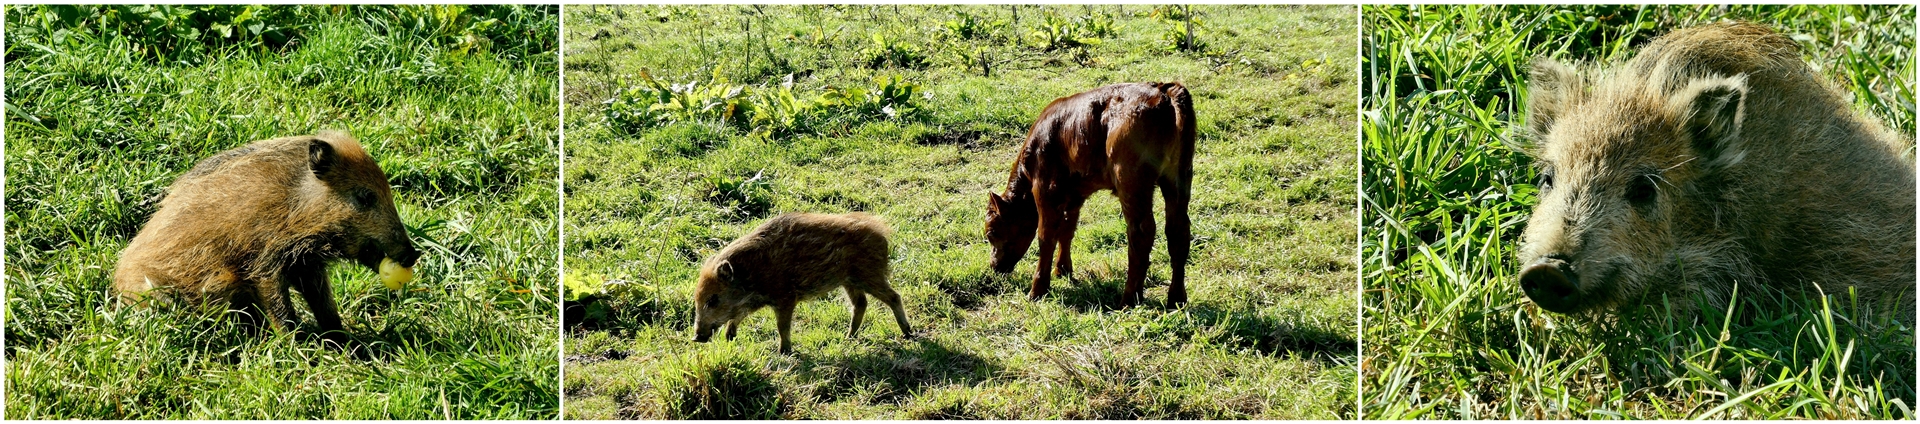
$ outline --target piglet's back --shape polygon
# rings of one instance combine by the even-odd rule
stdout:
[[[770,219],[727,246],[709,260],[709,265],[720,260],[730,261],[743,284],[785,286],[808,294],[833,288],[846,281],[858,269],[886,271],[891,229],[877,217],[857,212],[844,215],[801,213],[784,214]]]

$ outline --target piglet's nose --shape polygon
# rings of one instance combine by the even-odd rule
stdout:
[[[422,254],[410,245],[403,248],[399,253],[391,255],[390,258],[405,267],[413,267]]]
[[[1576,310],[1580,299],[1577,275],[1566,261],[1558,258],[1548,257],[1536,261],[1524,267],[1519,276],[1522,287],[1526,295],[1538,305],[1550,311],[1561,313],[1569,313]]]

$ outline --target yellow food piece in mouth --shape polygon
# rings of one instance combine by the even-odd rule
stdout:
[[[414,271],[409,267],[405,267],[400,265],[388,257],[382,261],[379,267],[379,277],[386,287],[392,290],[400,290],[403,286],[414,278]]]

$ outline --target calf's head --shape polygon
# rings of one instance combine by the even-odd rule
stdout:
[[[1558,63],[1538,62],[1532,70],[1528,128],[1538,137],[1530,152],[1538,169],[1539,200],[1522,236],[1519,281],[1526,295],[1544,309],[1564,314],[1615,307],[1688,282],[1676,280],[1684,226],[1676,225],[1680,213],[1705,207],[1699,191],[1703,179],[1741,159],[1740,129],[1746,91],[1745,75],[1693,77],[1665,91],[1658,84],[1638,81],[1610,81],[1592,88],[1584,77]]]
[[[321,224],[321,236],[336,256],[353,260],[376,271],[384,258],[390,258],[404,267],[412,267],[420,255],[411,241],[394,205],[388,178],[357,141],[337,133],[326,133],[308,142],[308,166],[319,182],[308,187],[300,215],[325,220]]]
[[[989,193],[988,211],[984,231],[991,247],[991,256],[990,267],[997,273],[1010,273],[1029,248],[1036,234],[1038,225],[1038,212],[1036,206],[1031,199],[1020,199],[1010,193],[1006,195]]]

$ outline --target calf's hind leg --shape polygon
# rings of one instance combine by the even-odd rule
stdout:
[[[1181,176],[1163,177],[1160,186],[1162,196],[1165,203],[1165,232],[1169,243],[1168,250],[1170,257],[1172,279],[1169,286],[1167,302],[1171,307],[1183,304],[1188,300],[1185,285],[1185,268],[1188,262],[1191,239],[1191,224],[1188,212],[1191,195],[1190,189],[1191,173]]]
[[[1119,198],[1127,228],[1128,262],[1126,282],[1121,301],[1121,307],[1129,307],[1142,303],[1145,289],[1144,285],[1150,261],[1150,255],[1154,239],[1154,223],[1152,215],[1152,189],[1151,180],[1135,174],[1129,178],[1123,177],[1116,181],[1115,193]]]

